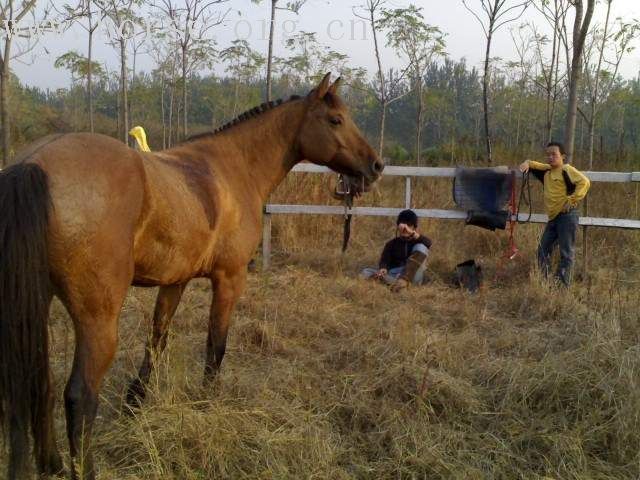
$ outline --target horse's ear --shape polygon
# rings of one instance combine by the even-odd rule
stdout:
[[[342,78],[340,76],[329,88],[328,92],[333,95],[337,95],[337,94],[342,82]]]
[[[331,76],[331,71],[324,76],[324,77],[318,86],[311,92],[313,97],[318,100],[323,99],[329,90],[331,86],[330,80]]]

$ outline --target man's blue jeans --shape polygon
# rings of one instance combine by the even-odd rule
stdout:
[[[556,244],[558,244],[560,252],[560,259],[557,271],[556,276],[564,285],[568,286],[571,280],[571,270],[574,262],[575,252],[576,233],[579,222],[579,218],[576,210],[572,210],[566,213],[561,213],[553,219],[548,222],[541,239],[538,250],[538,263],[543,275],[548,276],[551,268],[551,255]]]
[[[388,285],[392,284],[401,276],[404,271],[405,266],[390,269],[382,280],[382,281]],[[425,268],[426,270],[426,258],[412,280],[412,283],[416,285],[420,285],[423,283]],[[367,279],[372,278],[377,273],[378,269],[370,267],[364,268],[361,273],[361,277]],[[418,251],[423,253],[428,256],[429,250],[426,246],[421,243],[417,243],[412,249],[412,253]]]

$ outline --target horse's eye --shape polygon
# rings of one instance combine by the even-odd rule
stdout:
[[[342,119],[339,117],[331,117],[330,119],[330,123],[333,125],[341,125],[342,123]]]

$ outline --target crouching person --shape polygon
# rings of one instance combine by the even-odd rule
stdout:
[[[398,215],[397,222],[396,237],[386,243],[379,262],[379,268],[365,268],[360,275],[364,278],[377,279],[391,286],[393,291],[398,291],[412,284],[420,285],[423,281],[426,262],[432,243],[430,239],[418,232],[418,216],[411,210],[404,210]]]

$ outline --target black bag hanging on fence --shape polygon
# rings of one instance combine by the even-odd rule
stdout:
[[[490,230],[505,229],[509,216],[507,206],[513,187],[514,177],[507,167],[497,167],[493,168],[457,168],[454,179],[453,188],[453,199],[457,206],[467,211],[466,224],[478,226]]]
[[[481,266],[472,259],[461,263],[456,266],[454,274],[454,280],[456,285],[467,290],[472,293],[476,293],[481,287],[483,278]]]

